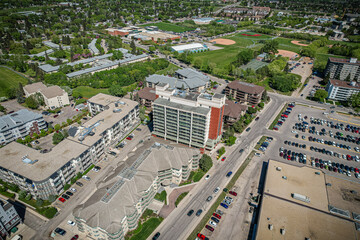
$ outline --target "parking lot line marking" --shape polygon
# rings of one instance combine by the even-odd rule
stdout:
[[[354,125],[360,126],[360,124],[358,124],[347,121],[342,120],[329,117],[329,118],[333,120],[342,122],[347,123]]]

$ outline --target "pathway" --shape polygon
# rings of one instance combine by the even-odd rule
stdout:
[[[172,191],[168,197],[168,205],[164,205],[160,211],[159,215],[164,218],[165,218],[176,208],[175,203],[175,202],[180,195],[181,194],[185,192],[189,192],[195,185],[196,184],[192,184],[190,185],[186,185],[182,187],[176,188]]]

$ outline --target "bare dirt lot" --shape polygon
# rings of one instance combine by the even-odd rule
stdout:
[[[219,38],[218,39],[214,39],[210,41],[210,42],[222,45],[232,45],[236,43],[235,41],[229,39],[225,39]]]
[[[291,43],[296,45],[303,46],[307,46],[310,44],[306,44],[300,43],[300,41],[293,40],[292,42],[291,40]]]
[[[291,51],[283,50],[278,50],[278,54],[276,55],[280,55],[284,57],[288,57],[290,59],[294,59],[299,55],[296,53]]]

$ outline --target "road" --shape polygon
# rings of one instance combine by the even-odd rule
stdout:
[[[213,190],[217,187],[224,188],[230,179],[225,177],[226,173],[230,171],[235,172],[240,166],[247,156],[252,150],[258,140],[263,135],[264,128],[274,116],[274,112],[278,112],[281,108],[284,101],[281,96],[274,95],[270,104],[260,115],[260,119],[250,125],[252,129],[248,132],[243,133],[240,139],[240,143],[232,148],[232,153],[228,155],[225,162],[217,161],[209,173],[211,176],[209,180],[205,181],[200,181],[177,208],[169,215],[155,231],[161,233],[160,239],[185,239],[188,235],[199,222],[201,218],[194,215],[190,217],[187,216],[187,212],[192,209],[196,211],[199,209],[206,211],[216,198],[216,196],[210,203],[206,202],[206,198],[211,195],[214,196],[219,194],[213,194]],[[239,153],[239,149],[244,149],[243,154]],[[246,139],[246,141],[241,141],[242,139]]]

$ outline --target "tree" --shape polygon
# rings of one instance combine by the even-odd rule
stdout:
[[[37,102],[33,96],[28,96],[30,97],[26,98],[25,103],[27,106],[28,107],[32,109],[37,109],[39,106],[38,102]]]
[[[71,186],[71,185],[67,183],[67,184],[64,185],[64,191],[68,190]]]
[[[50,207],[46,208],[46,209],[44,213],[45,216],[50,219],[54,217],[57,212],[57,209],[54,207]]]
[[[40,198],[39,197],[36,201],[36,206],[38,207],[42,207],[44,203],[44,201]]]
[[[5,112],[6,108],[4,106],[0,105],[0,112]]]
[[[56,201],[57,197],[55,195],[51,195],[48,197],[48,201],[52,203],[52,202]]]
[[[270,55],[270,53],[274,54],[278,53],[278,47],[279,43],[275,40],[271,40],[269,41],[265,41],[265,43],[261,50],[261,52],[269,53]]]
[[[124,58],[123,57],[123,53],[120,51],[114,51],[112,56],[111,59],[112,60],[116,60]]]
[[[328,95],[328,92],[322,89],[319,89],[315,92],[314,97],[317,101],[324,101],[325,97],[326,99]]]
[[[218,151],[219,156],[223,155],[225,152],[225,147],[221,147]]]
[[[206,154],[203,154],[202,158],[200,159],[199,164],[200,169],[204,171],[205,172],[207,172],[212,166],[213,165],[211,157]]]
[[[358,94],[353,94],[348,100],[349,103],[353,108],[358,109],[360,106],[360,93],[356,93]]]
[[[130,46],[131,50],[132,48],[131,53],[134,54],[136,53],[136,46],[134,40],[132,40]]]
[[[226,144],[226,145],[231,146],[234,144],[235,144],[237,138],[235,136],[231,136],[227,139]]]
[[[25,198],[27,195],[27,191],[21,190],[19,193],[19,198],[21,199],[25,199]]]
[[[53,140],[53,144],[55,145],[61,142],[64,138],[63,134],[60,132],[56,133],[54,133],[52,140]]]
[[[30,201],[32,198],[32,196],[29,192],[25,198],[25,200]]]
[[[241,65],[246,64],[251,60],[252,60],[254,56],[254,52],[250,49],[245,49],[241,51],[240,51],[237,56],[237,60],[234,62],[236,66],[240,66]]]
[[[60,124],[56,124],[54,127],[55,131],[61,130],[59,129],[61,128]]]

